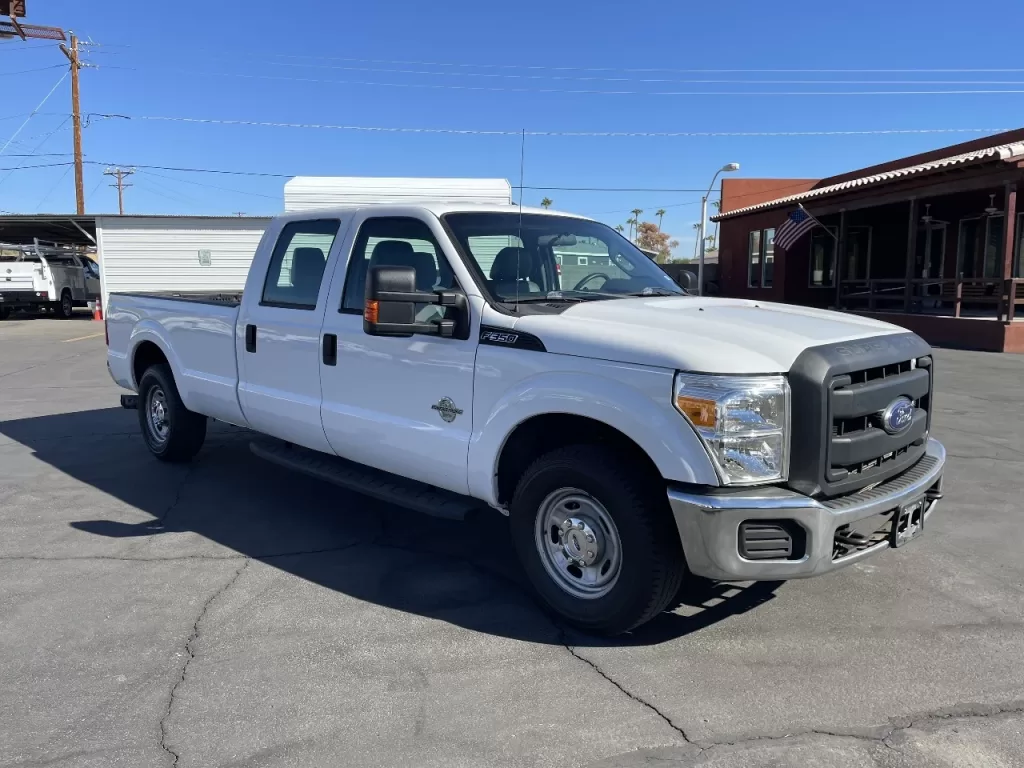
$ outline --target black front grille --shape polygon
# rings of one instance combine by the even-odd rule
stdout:
[[[793,429],[789,485],[800,492],[815,496],[834,497],[888,479],[914,464],[924,454],[930,425],[933,369],[929,346],[916,335],[907,333],[812,348],[801,354],[790,370],[790,383],[793,394]],[[916,405],[911,425],[897,434],[888,434],[881,422],[881,412],[900,396],[906,396]]]
[[[858,476],[868,483],[878,474],[890,475],[889,469],[898,470],[918,459],[923,452],[930,421],[931,378],[932,362],[929,356],[836,375],[832,380],[830,388],[831,437],[828,446],[827,478],[831,483]],[[896,399],[903,396],[908,397],[915,407],[913,422],[903,431],[894,435],[887,433],[882,423],[882,411]]]
[[[805,556],[806,548],[806,534],[798,524],[791,520],[747,520],[739,525],[738,546],[741,557],[750,560],[798,560]]]

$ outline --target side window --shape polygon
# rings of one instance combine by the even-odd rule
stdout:
[[[749,232],[748,241],[748,287],[758,287],[761,280],[761,262],[762,230],[755,230]]]
[[[426,223],[418,219],[394,217],[369,218],[361,226],[350,257],[345,282],[341,311],[361,314],[363,310],[367,271],[373,266],[405,266],[415,268],[417,289],[421,291],[455,288],[455,279],[447,260]],[[437,308],[427,307],[429,311]]]
[[[341,222],[335,218],[322,220],[296,221],[285,225],[280,234],[271,257],[263,290],[261,305],[307,310],[315,309],[327,259]]]

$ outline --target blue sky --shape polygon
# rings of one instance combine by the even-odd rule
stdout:
[[[518,183],[521,138],[514,135],[388,133],[145,120],[160,117],[378,127],[605,132],[754,132],[1011,128],[1024,125],[1024,68],[1012,47],[998,44],[1003,30],[1020,28],[1024,5],[1000,5],[997,22],[966,24],[964,3],[951,0],[774,4],[745,0],[729,3],[491,2],[222,2],[211,0],[189,13],[189,5],[134,1],[29,0],[29,22],[63,26],[100,45],[85,48],[85,59],[99,67],[82,71],[82,112],[127,116],[90,119],[85,135],[87,211],[116,211],[116,194],[101,173],[106,162],[281,174],[453,176],[500,176]],[[967,133],[834,136],[526,137],[526,186],[692,189],[705,188],[717,167],[739,161],[742,176],[819,177],[978,136]],[[280,210],[283,178],[140,169],[126,195],[126,211],[136,213],[268,213]],[[532,205],[549,195],[557,207],[620,224],[639,206],[651,220],[657,207],[667,208],[663,227],[683,242],[678,255],[692,251],[700,192],[590,192],[526,190],[523,201]],[[0,133],[1,147],[57,81],[62,71],[63,57],[53,46],[15,41],[0,44],[0,66],[6,74]],[[66,79],[0,157],[0,168],[66,162],[70,159],[69,87]],[[23,212],[74,210],[73,175],[65,165],[0,173],[0,209]],[[859,91],[1018,90],[1018,94],[861,95]],[[842,95],[776,95],[810,92]]]

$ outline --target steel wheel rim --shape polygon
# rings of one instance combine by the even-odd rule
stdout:
[[[535,545],[545,570],[554,583],[567,594],[580,599],[596,599],[606,596],[614,587],[621,571],[622,545],[615,523],[603,505],[587,492],[574,488],[562,488],[548,495],[539,506],[535,522]]]
[[[170,431],[170,427],[166,397],[162,389],[154,385],[149,391],[147,396],[146,409],[147,424],[151,435],[155,443],[162,444],[167,441]]]

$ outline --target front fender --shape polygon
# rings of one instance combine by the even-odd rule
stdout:
[[[642,372],[618,369],[620,375],[636,375],[639,387],[601,374],[563,371],[537,374],[519,381],[489,406],[474,409],[474,431],[469,450],[468,468],[470,494],[497,506],[497,469],[502,448],[517,426],[533,417],[545,414],[569,414],[593,419],[616,429],[634,441],[656,465],[663,478],[684,483],[718,485],[718,479],[708,456],[692,428],[671,406],[671,373],[666,373],[666,381],[651,382],[651,371]]]

